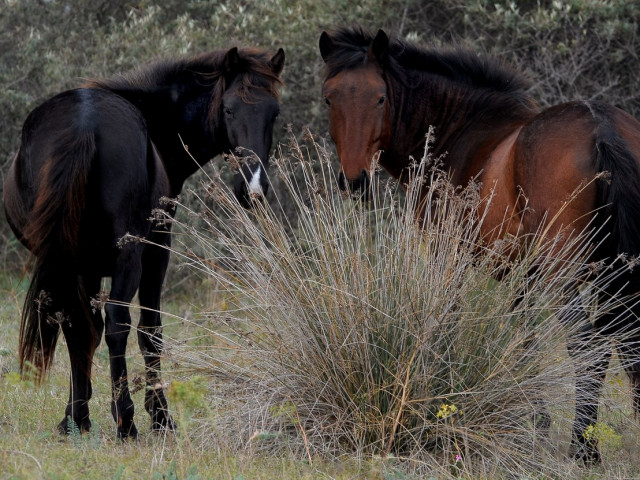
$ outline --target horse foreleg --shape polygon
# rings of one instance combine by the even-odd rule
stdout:
[[[161,289],[169,259],[169,250],[152,247],[146,250],[143,259],[143,270],[139,292],[139,298],[142,307],[138,332],[138,343],[144,358],[146,374],[145,408],[151,417],[151,429],[156,430],[175,429],[175,424],[168,412],[168,406],[160,376],[161,369],[162,335],[161,317],[159,311]]]
[[[112,399],[111,406],[112,414],[117,426],[117,437],[123,439],[130,437],[136,438],[138,433],[133,420],[134,414],[134,405],[129,393],[126,354],[127,341],[131,325],[131,319],[128,305],[136,292],[140,277],[140,260],[130,259],[120,268],[112,278],[112,286],[109,301],[105,307],[106,314],[105,339],[109,350],[112,387]]]
[[[570,453],[574,459],[583,461],[587,463],[599,463],[601,459],[597,439],[594,435],[589,435],[588,428],[596,425],[598,417],[599,398],[611,355],[612,348],[610,343],[598,336],[590,325],[576,334],[569,340],[568,347],[569,353],[574,361],[576,378],[576,405]]]

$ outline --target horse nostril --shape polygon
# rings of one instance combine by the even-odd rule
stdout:
[[[351,191],[355,192],[360,191],[361,193],[365,193],[369,185],[369,180],[368,173],[364,169],[358,178],[350,182]]]
[[[347,184],[346,177],[342,171],[340,171],[338,181],[338,185],[340,190],[342,191],[346,191],[347,189]]]
[[[368,192],[369,184],[369,176],[367,171],[363,170],[358,180],[358,188],[364,193]]]
[[[348,190],[356,196],[360,196],[364,201],[370,198],[370,181],[368,172],[364,169],[357,178],[353,180],[348,180],[342,171],[339,173],[338,184],[340,190],[344,191]]]

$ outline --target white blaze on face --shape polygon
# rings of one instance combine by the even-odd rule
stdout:
[[[259,164],[257,168],[253,173],[251,178],[248,184],[248,194],[258,194],[262,196],[263,192],[260,180],[261,180],[262,168]]]

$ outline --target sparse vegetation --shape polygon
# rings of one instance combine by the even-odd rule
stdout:
[[[310,137],[302,147],[293,138],[288,150],[279,150],[274,169],[286,188],[277,195],[277,207],[259,203],[251,212],[240,207],[217,174],[194,191],[203,204],[195,211],[179,205],[201,223],[179,222],[174,226],[182,243],[173,254],[215,284],[222,301],[198,322],[204,334],[201,346],[173,344],[172,357],[184,368],[211,377],[216,408],[215,428],[205,421],[191,437],[205,447],[219,440],[236,452],[265,452],[276,457],[293,453],[312,462],[318,458],[394,459],[391,463],[407,474],[447,478],[452,470],[466,478],[498,478],[534,474],[552,478],[573,464],[566,460],[571,419],[573,363],[563,347],[567,336],[581,325],[576,320],[561,325],[555,314],[571,309],[564,292],[582,277],[587,238],[573,238],[574,256],[562,262],[549,254],[554,242],[535,241],[519,260],[508,263],[498,252],[481,252],[478,225],[468,218],[482,204],[473,185],[460,192],[454,191],[428,155],[423,160],[423,176],[415,178],[404,197],[391,185],[380,183],[371,207],[340,193],[326,148]],[[426,177],[430,185],[431,217],[419,229],[414,220],[417,192]],[[604,422],[591,433],[615,450],[621,437]],[[616,273],[603,271],[582,294],[585,302]],[[613,307],[612,299],[591,308],[594,318]],[[508,268],[500,283],[492,277]],[[589,358],[601,353],[590,349]]]

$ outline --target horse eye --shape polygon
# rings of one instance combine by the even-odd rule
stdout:
[[[378,101],[377,105],[379,106],[383,105],[386,99],[386,96],[382,95]]]
[[[225,115],[232,117],[233,116],[233,112],[230,107],[225,107],[224,110]]]
[[[324,101],[327,106],[330,106],[331,105],[331,101],[327,98],[329,97],[324,97]]]

